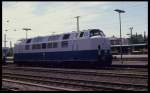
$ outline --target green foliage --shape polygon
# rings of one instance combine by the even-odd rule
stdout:
[[[10,48],[8,53],[7,56],[13,56],[13,50],[14,49]]]
[[[129,41],[132,45],[133,44],[146,43],[147,41],[147,37],[144,38],[142,35],[143,34],[138,34],[140,35],[132,35],[132,39],[130,38],[129,37]]]

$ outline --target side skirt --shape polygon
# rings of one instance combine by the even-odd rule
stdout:
[[[95,68],[104,67],[108,65],[103,62],[93,61],[35,61],[37,62],[33,61],[35,62],[31,61],[27,62],[28,61],[15,61],[15,65],[16,64],[20,66],[32,66],[47,67],[57,67],[72,68],[90,68],[91,67]]]

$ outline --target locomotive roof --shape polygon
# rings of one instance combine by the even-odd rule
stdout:
[[[32,43],[30,42],[34,43],[39,42],[37,43],[42,42],[54,41],[58,40],[57,41],[65,39],[73,39],[77,38],[78,33],[85,32],[89,34],[89,32],[93,30],[94,32],[94,30],[98,30],[102,32],[100,29],[87,29],[89,30],[84,30],[77,32],[78,31],[67,32],[59,34],[48,35],[46,36],[41,36],[30,38],[26,39],[28,40],[25,39],[17,40],[21,42],[18,42],[19,44]],[[67,37],[72,36],[69,38]]]

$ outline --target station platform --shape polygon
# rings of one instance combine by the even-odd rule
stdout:
[[[119,55],[114,55],[112,56],[117,58],[115,59],[113,59],[112,64],[113,66],[124,67],[125,66],[126,67],[130,66],[130,67],[134,66],[132,67],[147,67],[148,65],[148,55],[122,55],[122,62],[121,60],[121,56]]]
[[[123,58],[148,58],[148,53],[147,55],[143,54],[141,55],[122,55]],[[113,57],[121,58],[120,57],[122,56],[118,55],[113,55]]]
[[[125,61],[136,61],[134,62],[138,61],[143,62],[144,61],[148,61],[148,55],[122,55],[122,60]],[[113,61],[121,61],[121,55],[113,55]]]
[[[122,61],[124,62],[120,61],[114,61],[113,60],[112,65],[148,65],[148,61]]]

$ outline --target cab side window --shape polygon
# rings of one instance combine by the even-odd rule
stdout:
[[[83,37],[84,32],[81,32],[80,35],[80,37]]]

